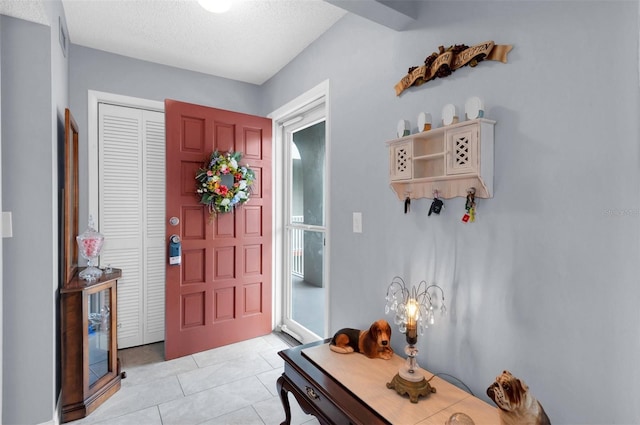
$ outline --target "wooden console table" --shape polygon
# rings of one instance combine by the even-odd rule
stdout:
[[[280,425],[290,425],[291,417],[288,393],[292,393],[305,413],[314,415],[322,425],[346,424],[443,425],[453,413],[460,412],[467,414],[478,424],[500,424],[498,409],[436,376],[429,382],[437,391],[426,398],[420,397],[418,403],[411,403],[408,396],[400,396],[395,391],[386,387],[405,360],[396,355],[390,360],[370,359],[361,354],[340,354],[331,352],[325,340],[285,350],[278,353],[284,360],[284,372],[277,382],[277,386],[285,413],[285,421]],[[433,375],[425,370],[426,379],[430,379]]]

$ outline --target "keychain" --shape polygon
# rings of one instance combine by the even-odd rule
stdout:
[[[410,197],[406,197],[405,199],[404,206],[404,212],[406,215],[409,211],[410,213],[410,207],[411,201]]]
[[[475,196],[476,190],[473,186],[467,190],[467,194],[465,206],[466,213],[462,216],[462,221],[466,223],[475,221]]]
[[[444,205],[443,201],[435,197],[430,207],[428,214],[429,217],[433,213],[437,214],[439,215]]]
[[[439,199],[439,191],[434,189],[433,194],[434,198],[429,210],[428,215],[429,217],[433,213],[439,215],[444,205],[443,201]]]

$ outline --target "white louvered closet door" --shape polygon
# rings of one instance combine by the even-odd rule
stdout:
[[[105,244],[100,259],[101,267],[109,265],[122,270],[122,278],[118,280],[117,316],[118,324],[118,349],[164,340],[165,246],[164,236],[165,226],[165,144],[164,113],[99,103],[99,230],[105,235]]]

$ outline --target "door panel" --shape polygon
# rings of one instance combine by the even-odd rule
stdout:
[[[167,225],[166,231],[167,241],[172,234],[178,234],[182,241],[182,265],[170,266],[167,261],[165,358],[169,359],[267,334],[271,331],[271,254],[271,191],[266,189],[271,186],[271,123],[269,119],[170,100],[165,101],[166,118],[167,220],[175,215],[180,221],[178,226]],[[214,150],[222,152],[237,151],[243,154],[242,164],[247,165],[257,173],[250,201],[231,212],[210,219],[208,207],[199,203],[199,198],[196,194],[196,171],[207,161]]]
[[[161,341],[164,337],[165,237],[164,213],[165,209],[165,142],[164,113],[100,103],[98,118],[98,144],[99,208],[98,221],[100,230],[105,236],[106,243],[100,259],[102,267],[110,264],[124,270],[123,276],[118,282],[118,348],[124,348]]]

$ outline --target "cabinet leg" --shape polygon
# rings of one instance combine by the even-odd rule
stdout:
[[[126,372],[121,370],[121,363],[119,358],[117,358],[117,373],[120,375],[121,379],[125,379],[127,375]]]
[[[290,406],[288,398],[288,394],[289,390],[285,386],[287,383],[283,375],[278,378],[278,379],[276,384],[277,388],[286,417],[284,422],[279,425],[290,425],[291,421],[291,413]]]

